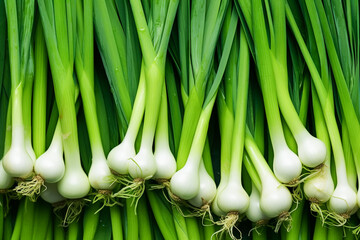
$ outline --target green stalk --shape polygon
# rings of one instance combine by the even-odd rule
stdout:
[[[110,213],[112,229],[112,233],[113,239],[123,240],[123,234],[122,219],[121,215],[120,206],[114,205],[116,206],[111,207],[110,209]]]
[[[315,226],[313,235],[313,239],[323,240],[327,240],[328,239],[327,236],[328,228],[324,226],[320,218],[316,218]]]
[[[310,228],[309,229],[310,225],[309,220],[309,215],[305,213],[302,219],[301,226],[301,230],[300,234],[301,238],[302,239],[306,240],[311,239]],[[306,210],[308,210],[307,208]]]
[[[338,41],[338,50],[337,52],[346,81],[349,88],[354,83],[351,83],[351,60],[350,45],[351,41],[349,41],[349,33],[351,32],[351,28],[347,28],[345,13],[343,6],[343,1],[339,0],[331,0],[331,6],[332,13],[334,17],[334,23],[337,35]]]
[[[139,225],[139,238],[140,240],[144,240],[149,239],[149,240],[153,239],[153,237],[151,225],[149,217],[149,210],[147,206],[147,200],[145,196],[144,196],[140,198],[138,206],[138,213],[137,213]]]
[[[246,23],[251,33],[252,33],[252,25],[253,27],[252,20],[252,12],[251,8],[252,2],[249,0],[243,0],[245,1],[238,0],[238,3],[244,16]]]
[[[176,232],[178,239],[182,239],[186,240],[189,239],[189,236],[186,223],[185,217],[181,215],[180,211],[173,205],[171,205],[172,211],[173,221],[175,226]]]
[[[168,104],[166,88],[165,83],[164,83],[162,92],[160,109],[159,110],[159,114],[156,128],[155,143],[155,149],[157,148],[161,148],[161,146],[169,146],[169,140],[168,113]]]
[[[4,240],[10,240],[11,238],[13,227],[12,219],[13,220],[10,216],[11,215],[7,215],[6,219],[5,217],[4,226],[4,230],[3,235],[2,235]]]
[[[286,232],[286,240],[298,240],[303,227],[303,219],[308,217],[305,214],[306,210],[307,212],[307,208],[304,208],[305,203],[305,199],[303,198],[304,199],[300,200],[296,206],[297,207],[295,211],[291,213],[292,222],[292,226],[290,230],[291,231]]]
[[[32,113],[33,142],[34,150],[37,157],[38,157],[45,151],[46,143],[46,109],[47,87],[47,54],[42,25],[41,26],[41,21],[38,21],[36,30],[35,39],[36,44],[35,47],[35,73],[33,99],[33,115]]]
[[[177,159],[177,170],[181,169],[185,164],[191,147],[191,141],[188,140],[193,138],[196,130],[197,122],[200,117],[201,111],[201,100],[198,95],[195,87],[190,92],[188,100],[186,105],[183,119],[183,123],[181,133],[180,141],[176,159]]]
[[[124,32],[122,26],[119,22],[114,3],[110,1],[95,0],[94,3],[94,20],[97,44],[100,52],[112,91],[118,112],[118,116],[125,131],[126,130],[132,111],[131,101],[126,81],[125,66],[126,62],[125,40]]]
[[[215,103],[216,95],[215,95],[209,104],[202,110],[198,123],[193,139],[189,154],[189,156],[196,156],[196,159],[199,160],[198,165],[195,166],[199,166],[202,154],[206,140],[208,128],[212,111],[214,103]]]
[[[5,128],[4,135],[5,133],[4,145],[3,150],[4,156],[10,148],[11,147],[12,133],[11,128],[12,130],[12,103],[11,99],[9,99],[6,113]]]
[[[187,228],[188,236],[193,240],[200,240],[200,233],[199,226],[197,220],[197,218],[193,217],[188,217],[186,218],[185,219]]]
[[[253,165],[257,171],[257,172],[268,173],[272,175],[274,175],[266,161],[252,136],[250,131],[248,127],[246,129],[245,141],[245,145],[246,151],[251,160]],[[259,176],[260,180],[265,177],[261,175],[259,175]]]
[[[339,227],[331,226],[330,226],[328,230],[328,232],[327,239],[330,240],[343,239],[343,229]]]
[[[232,143],[231,145],[232,136],[233,132],[232,131],[234,123],[234,119],[232,111],[226,107],[226,103],[221,91],[219,92],[217,104],[218,108],[219,127],[220,129],[221,143],[220,150],[221,148],[220,157],[220,171],[221,181],[224,181],[224,183],[227,183],[229,176],[230,172],[231,158],[231,149]]]
[[[246,152],[244,155],[244,164],[246,168],[247,173],[248,173],[253,184],[252,186],[256,187],[256,188],[260,193],[261,189],[261,182],[257,172],[251,161],[251,160],[248,154]]]
[[[212,160],[211,153],[210,145],[209,141],[209,137],[207,137],[205,143],[202,157],[203,159],[204,165],[207,172],[212,179],[214,179],[214,173]]]
[[[68,229],[66,239],[69,240],[75,240],[79,239],[80,235],[80,223],[77,221],[75,221],[71,223],[68,227]]]
[[[267,228],[263,226],[259,228],[256,228],[258,229],[252,231],[252,239],[255,240],[266,240],[267,238],[266,229]],[[255,224],[256,223],[253,223],[253,227]]]
[[[54,236],[54,240],[65,240],[65,230],[62,226],[62,220],[61,220],[54,215],[52,216],[56,218],[55,219],[53,227]]]
[[[50,145],[58,123],[59,119],[59,115],[56,103],[56,100],[54,100],[51,104],[52,107],[51,107],[48,119],[49,118],[46,131],[46,147],[47,149]]]
[[[255,108],[254,113],[255,111],[254,118],[255,123],[254,130],[254,139],[258,147],[262,154],[265,154],[265,127],[264,108],[262,100],[259,91],[253,92],[256,93],[252,96],[254,96],[253,100],[255,104]]]
[[[0,30],[0,56],[0,86],[4,85],[3,84],[4,79],[6,79],[4,76],[5,68],[7,60],[6,57],[6,34],[7,30],[6,26],[7,26],[6,18],[5,1],[2,1],[0,4]],[[0,97],[4,94],[2,91],[1,89],[0,91]]]
[[[203,229],[203,233],[204,237],[203,238],[204,240],[209,239],[211,239],[216,231],[216,228],[214,224],[211,224],[211,221],[208,219],[204,219],[204,225],[201,219],[200,225]]]
[[[194,51],[202,51],[202,53],[196,53],[197,59],[191,59],[192,63],[191,62],[192,71],[189,71],[188,84],[182,84],[182,90],[187,92],[182,94],[188,96],[188,99],[185,108],[184,117],[177,159],[177,168],[181,169],[185,164],[189,154],[192,142],[188,140],[193,138],[196,129],[205,96],[205,91],[206,83],[209,79],[208,74],[211,70],[210,67],[214,54],[215,48],[215,44],[218,38],[227,7],[227,1],[210,1],[207,6],[201,4],[203,1],[193,1],[191,11],[189,5],[182,4],[178,14],[181,15],[182,22],[179,22],[179,30],[183,29],[188,26],[189,22],[186,20],[187,16],[191,16],[191,20],[190,24],[191,28],[191,40],[191,46],[188,47]],[[205,29],[210,33],[203,33],[207,36],[212,36],[210,37],[205,37],[212,40],[202,48],[203,36],[197,34],[199,30],[197,25],[206,20],[200,13],[208,10],[207,17],[216,18],[216,22],[211,22],[214,24],[209,26]],[[181,59],[190,58],[190,52],[184,51],[183,47]],[[229,43],[227,44],[230,52],[234,32],[229,34]],[[225,70],[229,52],[223,56],[226,60],[222,65]],[[236,28],[237,20],[236,13],[232,22],[232,29],[235,24],[235,30]],[[206,106],[213,97],[210,93],[205,104]],[[222,78],[223,72],[220,71],[218,78]],[[198,72],[193,72],[198,65]],[[211,92],[216,92],[218,86],[216,87]],[[180,43],[181,46],[186,43]],[[187,68],[187,66],[183,65],[182,66]],[[185,89],[187,85],[188,89]]]
[[[344,236],[344,238],[342,239],[347,240],[355,240],[357,236],[357,235],[354,234],[352,229],[350,228],[345,228],[344,231],[345,231]]]
[[[161,193],[157,193],[157,192],[151,190],[147,190],[147,194],[152,212],[153,212],[156,222],[165,240],[176,239],[177,237],[176,227],[175,226],[177,225],[175,220],[175,225],[173,219],[174,215],[165,199],[162,199]],[[177,209],[174,211],[178,211]],[[180,236],[179,237],[181,240]]]
[[[7,142],[9,142],[8,138],[11,138],[11,132],[9,133],[8,127],[7,125],[8,119],[11,120],[11,109],[11,101],[6,95],[4,90],[2,90],[3,93],[0,98],[0,106],[1,110],[0,121],[0,127],[4,130],[0,132],[0,156],[3,157],[8,149],[8,146],[5,152],[5,146]]]
[[[278,107],[276,90],[274,82],[274,75],[271,62],[272,62],[265,28],[265,24],[263,14],[262,5],[260,0],[257,0],[252,2],[253,33],[255,49],[256,49],[256,59],[257,67],[259,72],[261,89],[262,89],[266,115],[269,128],[270,136],[272,144],[275,152],[278,146],[286,146],[286,144],[281,123],[280,115]]]
[[[153,46],[149,46],[149,43],[153,42],[151,38],[149,30],[142,7],[141,2],[137,0],[130,1],[134,16],[144,60],[146,85],[146,95],[145,110],[144,125],[141,143],[142,146],[151,147],[153,142],[160,107],[162,87],[165,79],[165,64],[166,52],[169,39],[169,34],[171,30],[173,23],[178,3],[177,0],[170,1],[166,18],[164,25],[163,32],[158,52],[157,53]],[[156,42],[152,44],[158,43]]]
[[[181,133],[182,120],[182,116],[180,108],[180,99],[178,95],[175,76],[174,73],[173,68],[169,61],[167,61],[166,64],[166,73],[165,71],[166,77],[166,88],[168,95],[169,106],[171,121],[172,130],[174,142],[174,149],[172,149],[174,153],[177,153],[178,151],[179,144]]]
[[[20,238],[23,220],[24,213],[25,209],[25,202],[29,200],[23,198],[20,202],[19,205],[17,212],[15,221],[11,237],[11,240],[19,240]]]
[[[50,205],[46,203],[41,202],[37,202],[36,204],[35,202],[35,208],[33,214],[35,215],[36,213],[36,221],[34,217],[34,224],[32,234],[32,238],[33,240],[40,239],[46,239],[46,236],[49,232],[52,233],[52,227],[51,210]]]
[[[78,38],[82,37],[83,41],[78,39],[77,43],[75,64],[79,81],[81,95],[83,103],[86,121],[90,142],[93,159],[98,159],[94,156],[100,156],[104,155],[96,109],[96,105],[94,85],[94,58],[93,35],[93,17],[92,19],[93,11],[93,4],[92,0],[85,0],[82,7],[80,2],[78,5],[79,10],[83,15],[83,19],[79,19],[78,22],[82,22],[84,26],[83,31],[83,36],[79,36]]]
[[[249,51],[244,32],[242,29],[240,32],[240,40],[239,57],[238,68],[239,68],[237,77],[238,81],[237,85],[236,102],[234,122],[234,126],[232,138],[231,155],[231,164],[230,169],[229,182],[231,178],[232,179],[241,183],[241,173],[243,154],[244,150],[245,132],[246,120],[247,100],[248,96],[249,74],[249,70],[250,60]]]
[[[35,209],[35,204],[37,203],[31,202],[27,197],[25,200],[24,207],[24,211],[22,217],[22,221],[20,238],[21,240],[24,239],[24,240],[27,239],[32,236],[34,228],[33,223],[34,225]]]
[[[92,203],[91,205],[87,206],[85,210],[84,209],[83,222],[83,239],[87,239],[91,240],[94,239],[94,238],[99,221],[100,214],[99,210],[101,206],[100,203]]]
[[[33,148],[32,139],[32,120],[31,122],[32,116],[32,110],[31,112],[32,106],[33,85],[34,79],[34,56],[33,49],[31,46],[30,53],[26,74],[24,87],[23,98],[23,104],[22,102],[23,110],[23,117],[25,133],[25,146],[28,154],[34,162],[36,159],[36,155]]]
[[[139,227],[138,218],[135,212],[135,206],[136,205],[132,204],[133,200],[134,199],[128,198],[124,201],[126,201],[126,211],[127,223],[126,240],[137,240],[139,237]]]
[[[53,234],[53,221],[50,221],[47,229],[45,238],[43,239],[50,240],[54,239]]]
[[[287,52],[286,29],[285,1],[281,0],[282,1],[271,1],[271,3],[274,19],[274,25],[275,37],[270,41],[275,42],[274,47],[272,50],[272,59],[274,74],[274,78],[276,83],[277,97],[279,105],[281,112],[285,119],[288,126],[298,143],[301,141],[301,134],[307,131],[298,114],[291,100],[288,89],[288,81],[287,58]]]
[[[356,169],[352,150],[349,135],[349,131],[350,131],[345,121],[343,120],[341,125],[342,129],[341,128],[342,134],[342,145],[344,153],[348,181],[351,187],[355,190],[357,189],[356,186],[357,177],[356,173]]]

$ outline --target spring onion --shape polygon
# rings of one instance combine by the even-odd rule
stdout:
[[[83,102],[86,121],[90,141],[92,156],[92,162],[89,173],[89,182],[92,187],[97,190],[111,190],[114,186],[110,169],[107,164],[105,154],[103,149],[96,110],[96,106],[94,86],[94,71],[93,28],[93,1],[89,0],[77,4],[77,19],[78,17],[77,26],[79,33],[77,41],[75,62],[76,70],[79,81],[81,95]]]
[[[287,73],[286,38],[286,28],[285,5],[285,1],[271,1],[271,6],[273,11],[274,21],[274,32],[275,38],[270,40],[275,42],[272,51],[272,60],[274,72],[274,77],[276,84],[277,96],[280,109],[297,143],[297,150],[300,161],[307,167],[315,167],[324,162],[326,154],[326,148],[324,143],[310,134],[303,125],[291,101],[288,89]]]
[[[33,161],[26,148],[25,137],[25,126],[23,120],[23,96],[27,69],[30,52],[30,43],[35,5],[34,1],[27,1],[23,2],[25,11],[21,13],[24,17],[19,20],[19,14],[15,1],[5,1],[6,12],[8,19],[9,53],[10,58],[11,84],[12,118],[12,136],[10,148],[3,159],[3,169],[11,176],[25,178],[30,177],[33,169]]]

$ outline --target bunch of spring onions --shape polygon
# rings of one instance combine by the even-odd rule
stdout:
[[[358,1],[344,0],[153,0],[0,0],[0,239],[196,239],[355,239],[360,232],[360,66],[360,13]]]

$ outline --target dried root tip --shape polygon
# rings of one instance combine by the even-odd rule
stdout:
[[[162,178],[158,178],[160,179],[154,179],[157,183],[158,184],[153,184],[150,186],[150,190],[157,190],[167,188],[167,189],[170,188],[170,180],[168,179]]]
[[[236,223],[238,222],[239,218],[239,213],[237,212],[229,212],[227,215],[215,223],[218,225],[222,226],[220,230],[217,231],[212,235],[211,239],[212,238],[215,236],[219,236],[219,239],[221,239],[224,233],[227,231],[232,240],[241,240],[242,238],[242,234],[240,230],[236,227]],[[238,231],[239,233],[239,238],[236,238],[234,234],[234,229]]]
[[[44,180],[40,175],[35,175],[32,179],[31,181],[23,181],[19,182],[17,186],[14,189],[18,194],[29,197],[30,200],[34,202],[35,202],[39,195],[42,191],[46,190],[46,188]]]
[[[315,170],[321,170],[325,165],[326,164],[322,163],[314,168],[312,169]]]
[[[145,180],[140,178],[136,178],[124,186],[121,190],[116,193],[112,194],[112,198],[117,198],[115,197],[122,198],[133,198],[131,205],[135,204],[135,211],[136,211],[138,203],[139,200],[144,193],[145,189]]]
[[[102,210],[105,206],[112,207],[116,205],[122,206],[123,205],[112,196],[112,191],[110,190],[98,190],[98,191],[95,195],[92,201],[92,203],[95,203],[101,201],[103,202],[102,206],[95,212],[97,213]]]
[[[54,208],[54,213],[61,221],[63,227],[67,227],[68,226],[72,223],[79,220],[79,218],[83,208],[88,200],[84,199],[74,199],[72,200],[68,200],[53,204]]]
[[[297,187],[300,183],[300,177],[295,179],[294,179],[288,183],[284,184],[288,187]]]
[[[7,189],[0,189],[0,194],[4,194],[8,193],[9,190]]]
[[[279,228],[283,225],[287,231],[288,232],[289,232],[292,226],[291,222],[292,224],[291,212],[283,212],[278,216],[277,223],[276,223],[274,232],[276,233],[281,229]],[[294,211],[296,208],[293,210]]]
[[[110,190],[98,190],[98,192],[99,194],[108,195],[108,196],[112,194],[112,191]]]
[[[269,220],[267,219],[263,219],[261,220],[260,220],[256,222],[256,226],[260,227],[265,226],[268,224]]]
[[[172,192],[170,188],[168,188],[168,192],[170,197],[173,202],[178,203],[184,203],[184,201],[179,197]]]
[[[26,179],[18,177],[14,177],[13,179],[17,182],[20,183],[26,181]]]
[[[261,229],[263,227],[267,226],[267,225],[269,221],[268,219],[264,219],[260,220],[256,222],[254,227],[251,229],[250,230],[248,234],[248,236],[251,236],[251,232],[253,231],[257,232],[258,236],[259,235],[262,233],[258,230]]]
[[[312,197],[308,199],[311,203],[320,204],[320,201],[316,198]]]
[[[110,170],[113,176],[114,175],[115,177],[124,176],[126,175],[119,174],[119,173],[112,169],[110,169]]]
[[[52,204],[52,205],[54,212],[60,209],[62,209],[66,206],[67,202],[67,200],[64,200],[59,202],[53,203]]]

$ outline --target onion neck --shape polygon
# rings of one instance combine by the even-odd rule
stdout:
[[[169,142],[168,137],[169,139],[168,132],[168,118],[167,101],[167,97],[165,84],[163,84],[163,88],[162,93],[160,110],[157,125],[155,139],[155,149],[160,148],[168,148],[169,146]]]
[[[60,151],[63,152],[62,135],[60,121],[58,120],[53,137],[51,143],[49,147],[49,149],[52,149],[56,151]]]
[[[135,143],[136,137],[137,135],[143,118],[145,106],[145,76],[144,63],[142,63],[140,76],[139,83],[134,103],[133,110],[131,114],[131,117],[127,131],[123,140],[124,141],[128,141],[134,143]]]

